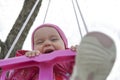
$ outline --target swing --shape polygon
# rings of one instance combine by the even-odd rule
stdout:
[[[0,80],[5,80],[7,72],[12,69],[12,70],[21,68],[35,66],[39,68],[39,80],[53,80],[53,70],[54,64],[59,62],[66,61],[67,58],[67,61],[74,61],[75,57],[75,52],[72,51],[68,49],[69,50],[63,50],[55,51],[49,54],[42,55],[36,56],[38,57],[31,58],[31,59],[24,56],[17,57],[13,58],[8,58],[17,41],[19,38],[19,37],[24,29],[25,27],[25,26],[29,20],[29,19],[32,14],[32,13],[36,7],[39,1],[40,0],[37,0],[27,19],[23,25],[23,26],[19,34],[15,40],[13,44],[8,52],[8,53],[5,58],[5,60],[0,60],[0,68],[2,69],[2,73],[0,77]],[[78,25],[81,36],[82,39],[82,34],[80,30],[81,30],[79,24],[77,17],[76,11],[74,5],[73,0],[72,1],[72,2],[74,10]],[[85,28],[86,26],[85,22],[84,20],[81,13],[80,13],[84,24]],[[43,24],[45,21],[45,19],[47,14],[48,8],[47,9],[44,20]],[[77,6],[79,10],[79,12],[80,12],[80,8],[79,7],[77,3],[77,5]],[[86,27],[86,33],[87,31],[88,33],[87,29]],[[76,4],[77,2],[78,3],[77,0],[76,0]],[[50,0],[49,1],[50,4]],[[49,8],[49,4],[48,5]],[[68,53],[70,54],[67,54]]]
[[[64,61],[65,63],[66,59],[68,61],[74,61],[75,56],[75,52],[72,51],[68,49],[69,50],[61,50],[55,51],[49,54],[40,55],[34,58],[30,58],[32,59],[25,57],[27,56],[14,57],[16,58],[11,58],[4,60],[0,60],[0,66],[2,69],[2,73],[0,79],[1,80],[5,80],[7,72],[8,71],[14,69],[24,68],[28,67],[35,66],[39,68],[39,80],[53,80],[53,70],[54,64],[60,62]],[[70,54],[67,54],[68,53]]]

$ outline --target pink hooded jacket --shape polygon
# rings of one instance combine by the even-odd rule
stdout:
[[[30,68],[25,68],[14,70],[15,71],[10,74],[12,75],[10,75],[8,80],[38,80],[38,76],[39,72],[37,71],[39,71],[37,67],[28,67]],[[54,67],[53,71],[55,76],[54,75],[55,80],[69,80],[70,77],[72,73],[74,62],[74,61],[70,62],[65,62],[57,63]],[[37,30],[43,27],[47,27],[45,26],[50,27],[51,27],[57,30],[59,34],[64,42],[66,50],[67,48],[68,50],[68,44],[67,39],[64,33],[57,25],[51,24],[44,24],[42,25],[41,25],[34,30],[32,36],[31,40],[32,42],[32,48],[34,51],[34,46],[33,48],[34,42],[34,37],[33,39],[34,35],[34,34],[36,31]],[[25,50],[20,50],[16,52],[16,56],[21,56],[25,54],[25,52],[28,52]]]

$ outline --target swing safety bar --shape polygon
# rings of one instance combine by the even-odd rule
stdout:
[[[9,58],[4,60],[0,60],[0,67],[2,70],[1,77],[0,75],[0,80],[5,80],[5,79],[7,72],[13,69],[25,68],[26,67],[37,66],[39,69],[39,80],[53,80],[53,68],[54,64],[55,64],[59,62],[66,61],[73,61],[75,58],[76,53],[75,52],[70,50],[71,49],[66,49],[68,50],[61,50],[55,51],[49,54],[45,54],[41,55],[31,58],[25,57],[27,56],[22,56],[13,58]]]

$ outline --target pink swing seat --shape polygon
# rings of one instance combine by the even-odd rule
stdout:
[[[15,69],[23,68],[26,67],[37,66],[39,69],[39,80],[53,80],[53,67],[55,63],[65,61],[67,60],[72,61],[75,59],[75,54],[77,54],[69,49],[67,50],[61,50],[55,51],[49,54],[40,55],[33,58],[29,58],[25,56],[16,57],[12,58],[9,58],[5,60],[0,60],[0,67],[2,70],[1,77],[0,75],[0,80],[5,80],[6,75],[8,71]]]

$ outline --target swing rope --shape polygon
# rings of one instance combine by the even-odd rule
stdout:
[[[43,22],[44,24],[48,13],[48,11],[50,6],[51,0],[49,0],[47,7],[44,18]]]
[[[80,34],[81,39],[82,37],[82,33],[79,22],[77,15],[76,8],[75,10],[75,5],[73,1],[73,0],[72,1],[73,8],[77,22],[78,27]]]
[[[75,5],[73,1],[73,0],[72,1],[72,3],[75,14],[78,26],[78,28],[80,33],[81,39],[82,37],[82,33],[79,22],[77,15],[76,8],[75,10]],[[88,32],[86,24],[82,14],[79,6],[77,0],[76,1],[77,7],[78,9],[83,22],[86,32]],[[44,24],[48,13],[48,11],[50,6],[51,0],[49,0],[45,14],[43,22]]]
[[[10,55],[10,54],[14,48],[16,44],[22,33],[29,20],[31,17],[31,16],[33,13],[39,2],[39,0],[37,0],[33,7],[26,20],[22,26],[22,27],[17,36],[13,42],[13,43],[8,52],[4,59],[7,59]]]
[[[77,7],[79,11],[79,13],[82,19],[84,27],[85,27],[86,33],[88,33],[88,31],[86,23],[83,16],[79,5],[77,0],[75,0]]]

